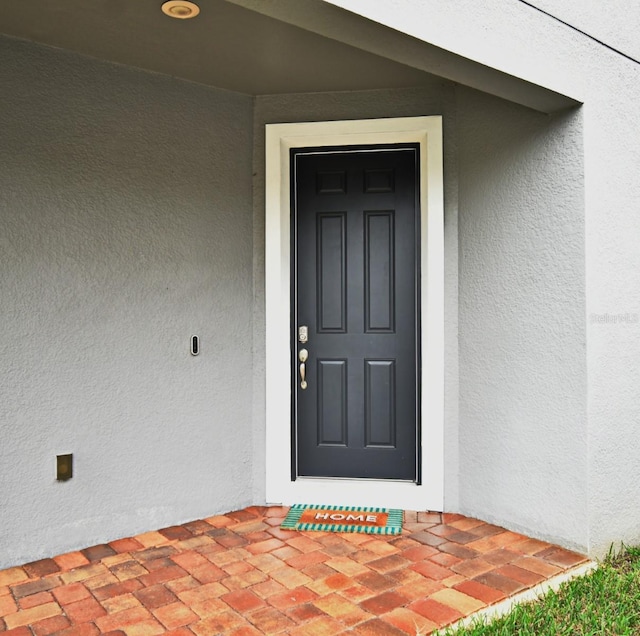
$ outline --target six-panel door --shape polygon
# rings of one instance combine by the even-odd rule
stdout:
[[[292,334],[293,350],[294,477],[299,476],[417,480],[418,406],[419,367],[418,360],[418,253],[419,219],[417,184],[418,162],[416,147],[357,150],[297,150],[292,154],[292,240],[294,257]],[[304,348],[309,352],[304,368],[306,388],[302,390],[299,351]],[[299,343],[299,327],[308,326],[308,343]]]

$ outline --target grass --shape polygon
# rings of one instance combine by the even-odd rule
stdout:
[[[618,554],[611,552],[598,568],[586,576],[566,582],[556,592],[551,591],[537,601],[515,606],[509,614],[486,623],[479,621],[466,628],[440,630],[440,636],[624,636],[640,635],[640,547],[630,548],[624,546]]]

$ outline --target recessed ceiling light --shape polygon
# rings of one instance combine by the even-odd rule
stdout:
[[[199,14],[200,10],[197,5],[187,0],[169,0],[162,5],[162,12],[173,18],[182,19],[187,19],[195,17]]]

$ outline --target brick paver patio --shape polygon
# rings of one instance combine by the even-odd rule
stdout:
[[[288,509],[277,507],[252,507],[242,510],[155,531],[0,571],[0,632],[5,636],[155,636],[191,636],[281,634],[293,636],[388,635],[425,634],[587,561],[584,556],[462,515],[407,511],[401,536],[284,531],[278,528]]]

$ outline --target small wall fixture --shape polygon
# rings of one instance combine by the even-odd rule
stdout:
[[[195,17],[199,14],[200,10],[197,5],[187,0],[170,0],[162,4],[162,11],[170,17],[178,19],[187,19]]]
[[[66,454],[64,455],[58,455],[56,458],[56,479],[59,481],[67,481],[73,477],[73,454]]]

